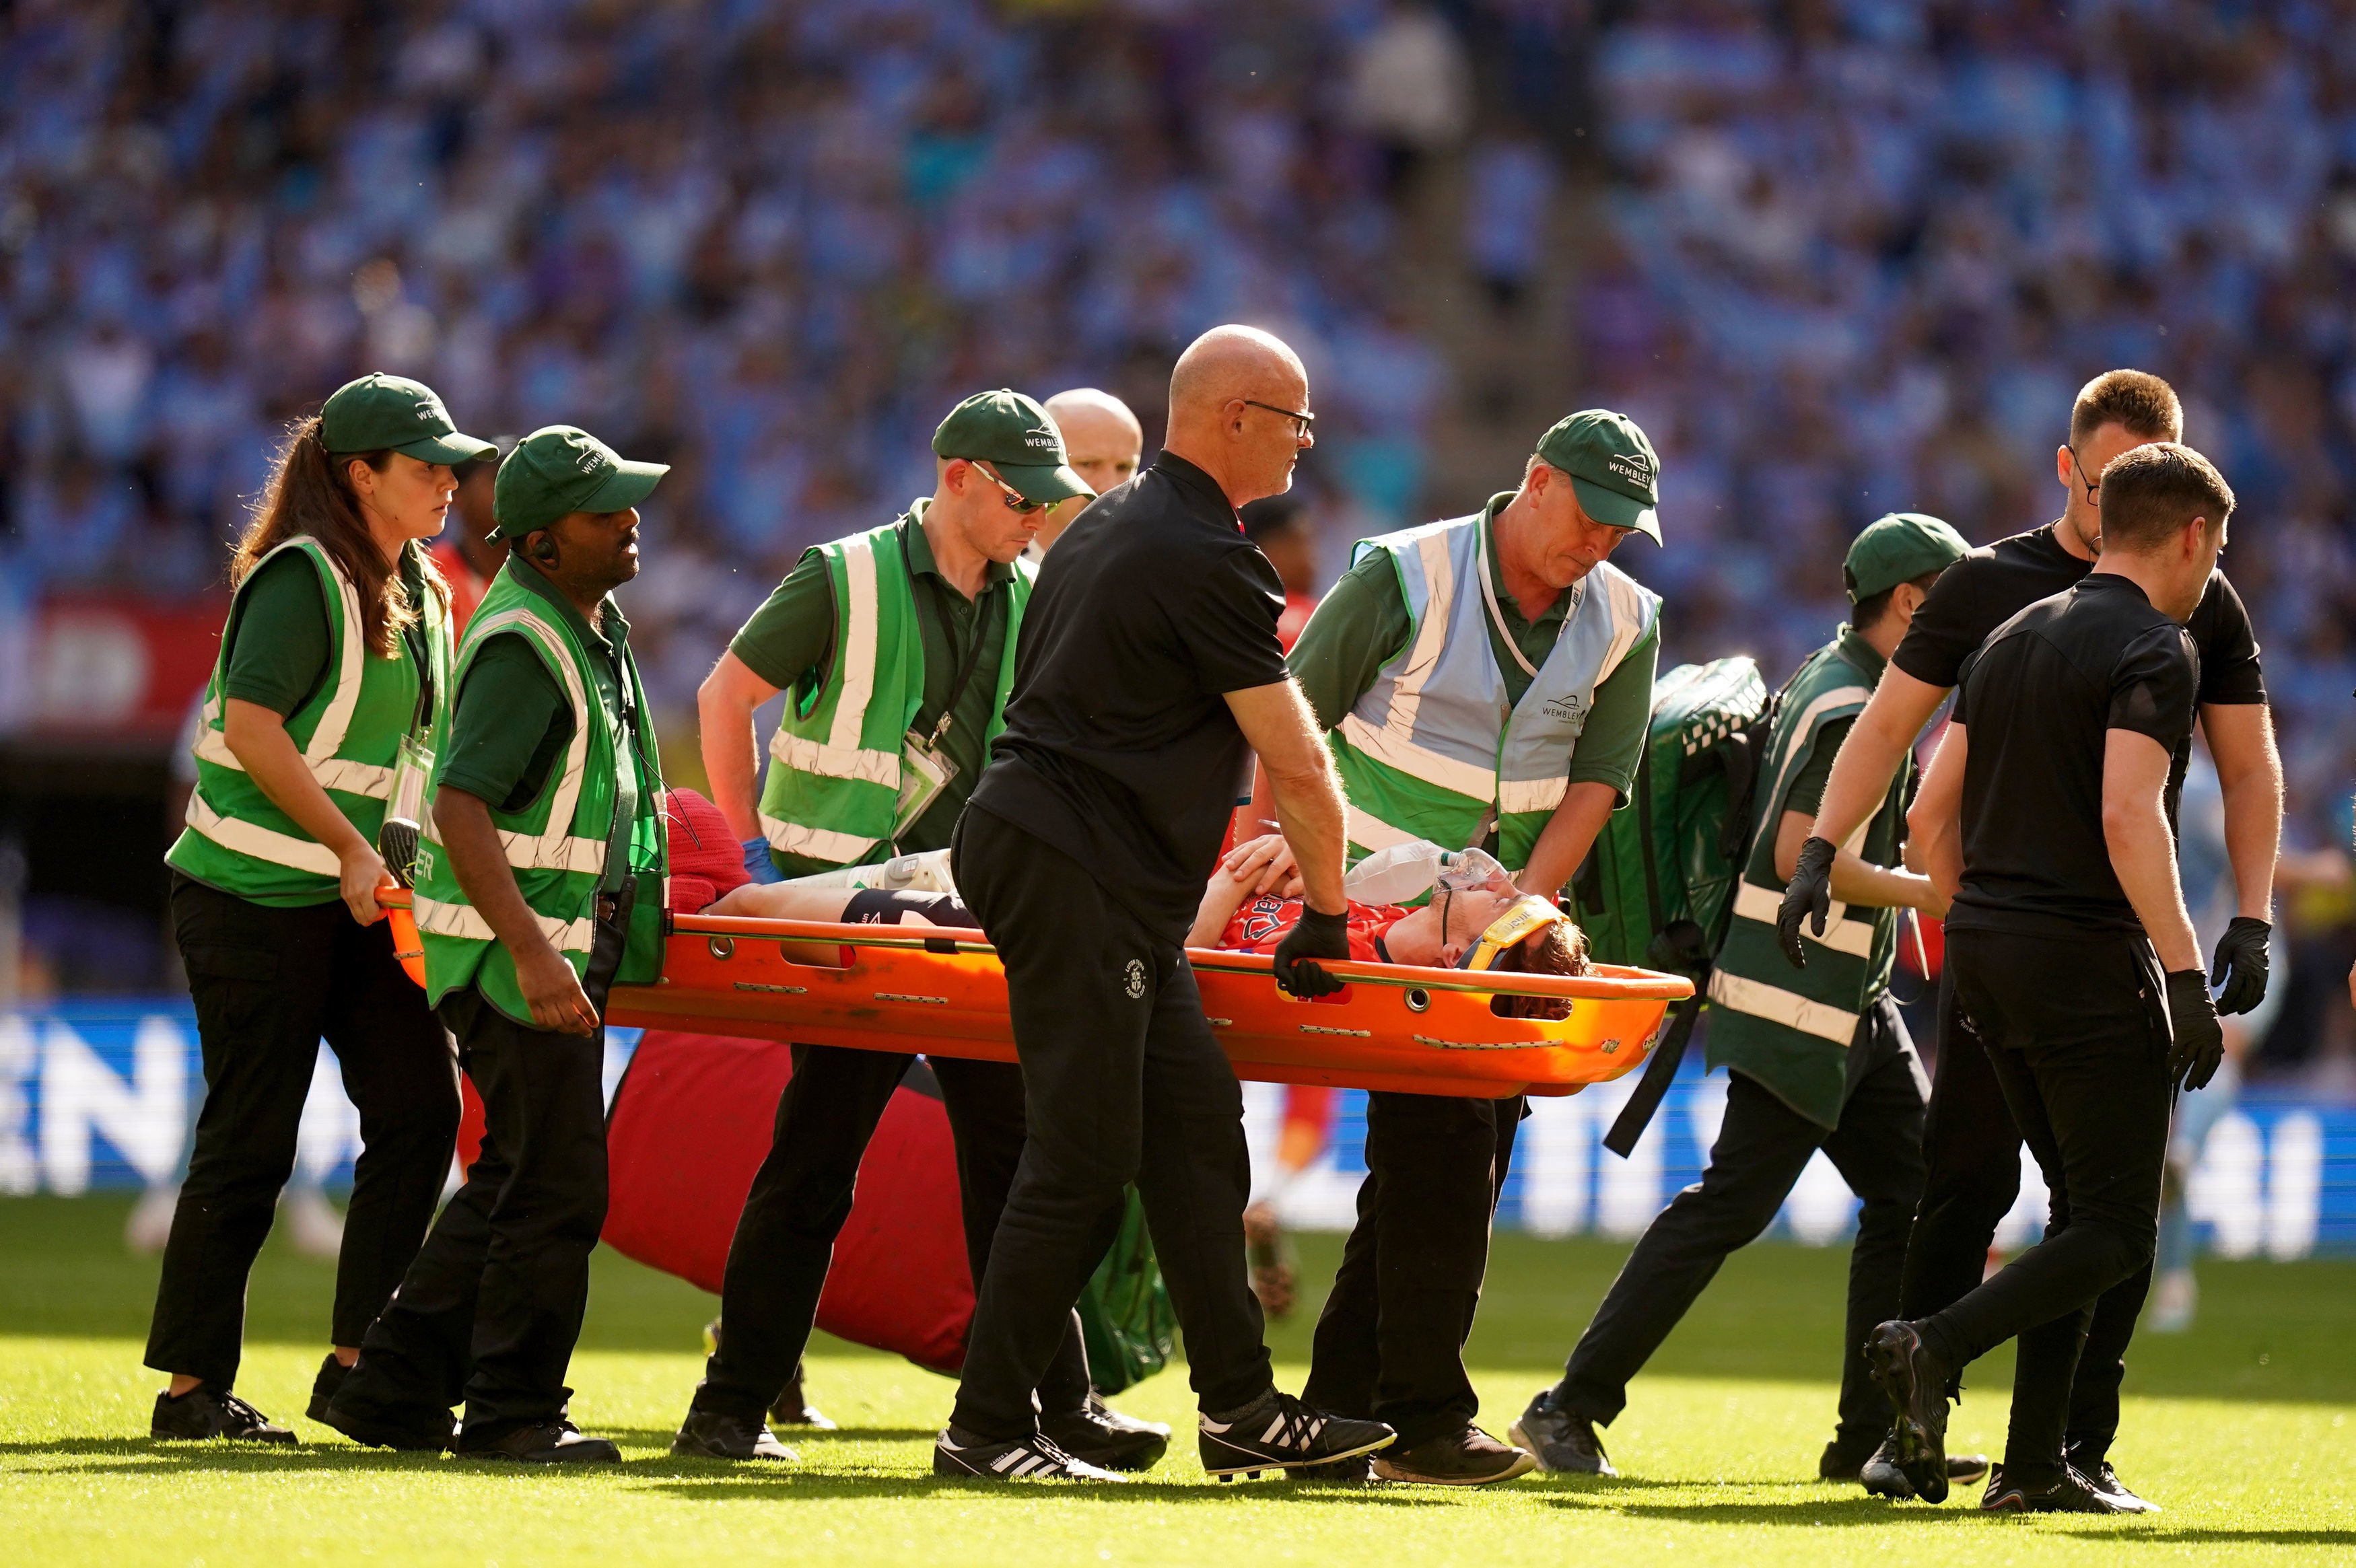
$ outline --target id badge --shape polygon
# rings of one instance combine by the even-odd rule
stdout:
[[[920,818],[957,774],[957,763],[913,729],[905,734],[902,777],[893,835],[895,840]]]
[[[404,887],[412,884],[425,806],[425,799],[435,760],[434,752],[411,736],[403,736],[399,742],[378,847],[390,870]]]

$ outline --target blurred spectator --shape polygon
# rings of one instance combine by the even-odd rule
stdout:
[[[1286,605],[1278,625],[1279,639],[1289,653],[1315,606],[1326,579],[1320,570],[1317,530],[1312,527],[1307,503],[1297,494],[1289,493],[1248,503],[1239,512],[1245,533],[1266,555],[1286,588]]]
[[[1380,24],[1358,45],[1348,66],[1347,107],[1352,125],[1377,138],[1385,153],[1389,181],[1395,189],[1409,178],[1425,155],[1450,149],[1462,141],[1471,125],[1473,112],[1472,74],[1463,46],[1454,30],[1433,10],[1416,0],[1397,0]]]

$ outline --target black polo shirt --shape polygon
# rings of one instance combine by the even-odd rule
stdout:
[[[1236,513],[1216,484],[1194,464],[1164,451],[1133,480],[1090,506],[1048,553],[1022,627],[1005,727],[969,802],[1073,856],[1148,927],[1178,943],[1194,917],[1234,805],[1248,790],[1248,749],[1223,694],[1284,681],[1289,674],[1275,628],[1285,603],[1282,583],[1264,554],[1241,533]]]
[[[2027,606],[2073,586],[2091,572],[2093,563],[2072,555],[2056,539],[2052,524],[1973,550],[1940,575],[1890,660],[1902,672],[1933,686],[1952,688],[1965,660],[1996,629]],[[2200,656],[2200,705],[2245,705],[2265,703],[2265,694],[2254,628],[2243,603],[2222,571],[2216,571],[2187,627]]]
[[[1968,746],[1962,806],[1964,875],[1946,923],[1952,929],[2060,936],[2142,929],[2111,865],[2103,823],[2103,777],[2108,731],[2124,729],[2151,737],[2171,755],[2167,806],[2171,827],[2195,713],[2201,663],[2186,629],[2156,609],[2137,585],[2115,573],[2096,573],[2010,618],[1961,668],[1956,717],[1966,728]]]

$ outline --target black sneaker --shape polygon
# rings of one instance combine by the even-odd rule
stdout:
[[[1374,1457],[1368,1454],[1360,1454],[1350,1457],[1321,1464],[1291,1467],[1286,1472],[1290,1480],[1342,1486],[1365,1486],[1372,1480]]]
[[[2161,1508],[2134,1493],[2121,1481],[2107,1458],[2094,1459],[2082,1449],[2064,1450],[2071,1468],[2096,1492],[2113,1505],[2115,1512],[2159,1514]]]
[[[762,1420],[713,1412],[690,1410],[669,1449],[674,1456],[741,1461],[759,1460],[798,1462],[799,1455],[781,1443]]]
[[[1993,1475],[1979,1506],[1983,1511],[1994,1513],[2046,1513],[2056,1512],[2109,1514],[2126,1512],[2095,1489],[2087,1477],[2065,1464],[2060,1477],[2041,1484],[2026,1486],[2007,1480],[2000,1466]]]
[[[1950,1488],[1944,1445],[1947,1412],[1948,1371],[1928,1349],[1911,1322],[1889,1321],[1875,1328],[1863,1349],[1875,1380],[1891,1402],[1896,1417],[1892,1435],[1896,1467],[1921,1499],[1934,1504],[1944,1501]]]
[[[935,1476],[997,1480],[1064,1480],[1127,1484],[1127,1477],[1079,1460],[1037,1432],[1006,1443],[962,1440],[963,1435],[953,1435],[954,1428],[945,1428],[937,1435],[932,1461]]]
[[[1038,1425],[1041,1435],[1076,1459],[1110,1471],[1142,1471],[1156,1464],[1167,1450],[1172,1429],[1165,1424],[1137,1420],[1112,1409],[1092,1391],[1086,1404],[1078,1410],[1041,1415]]]
[[[1551,1473],[1591,1474],[1610,1477],[1617,1475],[1589,1418],[1557,1407],[1554,1389],[1547,1389],[1533,1398],[1522,1415],[1508,1429],[1508,1438],[1533,1456],[1538,1467]]]
[[[438,1452],[455,1447],[457,1428],[449,1409],[427,1404],[388,1408],[353,1399],[354,1390],[348,1379],[324,1408],[314,1411],[314,1418],[362,1445],[384,1447],[405,1452]]]
[[[324,1360],[316,1375],[306,1411],[306,1417],[315,1422],[326,1423],[326,1410],[349,1375],[350,1370],[331,1350]]]
[[[1845,1475],[1833,1473],[1835,1445],[1828,1445],[1819,1474],[1826,1480],[1854,1479],[1861,1482],[1868,1494],[1900,1500],[1911,1500],[1918,1495],[1897,1464],[1895,1436],[1885,1436],[1879,1447],[1856,1469]],[[1981,1455],[1947,1455],[1946,1473],[1951,1485],[1968,1485],[1980,1479],[1991,1470],[1988,1460]]]
[[[275,1424],[248,1403],[230,1391],[201,1383],[181,1395],[157,1394],[151,1421],[151,1438],[162,1440],[230,1440],[295,1445],[299,1440],[290,1429]]]
[[[486,1443],[461,1438],[457,1451],[462,1458],[544,1465],[620,1462],[619,1447],[609,1440],[585,1435],[566,1417],[561,1416],[517,1427]]]
[[[1396,1440],[1395,1431],[1382,1423],[1332,1415],[1309,1407],[1294,1397],[1271,1389],[1248,1406],[1228,1413],[1223,1421],[1203,1412],[1198,1422],[1198,1450],[1205,1471],[1226,1480],[1239,1475],[1257,1477],[1262,1470],[1323,1465],[1385,1448]]]
[[[1523,1449],[1500,1442],[1478,1427],[1469,1424],[1460,1431],[1437,1436],[1403,1449],[1395,1446],[1372,1460],[1374,1477],[1390,1482],[1450,1486],[1480,1486],[1514,1479],[1537,1467],[1536,1459]]]

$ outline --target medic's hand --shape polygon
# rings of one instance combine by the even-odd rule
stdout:
[[[353,844],[339,854],[339,892],[356,922],[363,926],[371,925],[385,917],[376,900],[376,891],[394,880],[376,849],[356,836]]]
[[[1776,923],[1781,947],[1791,965],[1804,969],[1806,962],[1802,937],[1802,921],[1812,916],[1812,932],[1821,937],[1826,930],[1831,899],[1831,869],[1838,848],[1825,838],[1812,836],[1801,846],[1793,874],[1780,907]]]
[[[2244,1014],[2253,1011],[2264,999],[2268,981],[2270,923],[2254,918],[2236,916],[2231,923],[2215,947],[2210,983],[2223,987],[2215,1009],[2222,1015]]]
[[[2223,1039],[2216,1008],[2204,972],[2197,968],[2168,973],[2166,989],[2173,1038],[2169,1064],[2171,1083],[2178,1087],[2196,1091],[2209,1084],[2222,1059]]]
[[[1324,914],[1304,905],[1300,920],[1280,944],[1274,955],[1273,973],[1279,987],[1293,996],[1304,997],[1326,997],[1343,989],[1345,983],[1328,975],[1313,959],[1348,959],[1347,913]]]
[[[514,955],[519,986],[530,1009],[533,1024],[540,1029],[583,1036],[594,1035],[599,1019],[571,965],[544,940],[530,951]]]
[[[744,841],[742,847],[744,866],[753,884],[761,885],[778,883],[786,880],[772,859],[770,841],[765,836]]]

